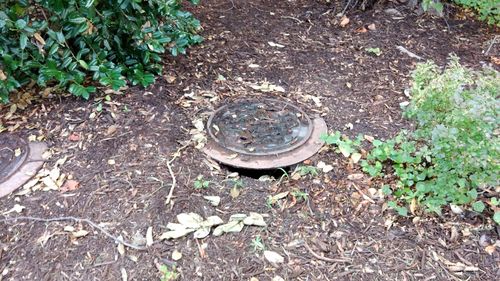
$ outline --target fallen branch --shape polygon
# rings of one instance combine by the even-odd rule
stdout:
[[[412,52],[411,52],[404,47],[402,46],[397,46],[397,49],[403,53],[404,53],[411,57],[419,60],[423,60],[423,58],[417,55]]]
[[[314,252],[310,247],[306,241],[304,241],[304,245],[305,247],[310,253],[312,255],[316,258],[327,262],[333,262],[337,263],[338,262],[345,263],[349,263],[352,261],[349,259],[345,259],[347,258],[341,259],[335,259],[322,256]]]
[[[117,243],[120,243],[130,248],[138,250],[146,250],[146,247],[140,246],[124,241],[121,239],[112,235],[106,230],[100,226],[88,219],[69,216],[67,217],[47,218],[43,218],[24,216],[15,217],[0,219],[0,222],[5,222],[21,220],[35,221],[39,222],[43,222],[50,223],[48,222],[67,221],[84,222],[97,229],[101,231],[104,235],[113,240]]]

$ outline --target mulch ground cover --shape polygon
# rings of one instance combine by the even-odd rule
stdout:
[[[51,219],[56,221],[13,220],[0,222],[0,280],[161,280],[160,268],[163,264],[181,280],[495,280],[500,277],[499,230],[484,216],[465,211],[458,215],[448,211],[440,218],[417,210],[408,218],[399,217],[389,210],[379,190],[383,182],[372,180],[361,172],[358,165],[326,148],[304,164],[315,166],[321,161],[334,167],[327,174],[318,169],[318,175],[292,176],[294,168],[266,173],[234,170],[211,161],[196,147],[194,123],[204,120],[220,105],[240,97],[279,98],[299,106],[310,115],[323,117],[331,130],[338,130],[349,136],[363,135],[385,139],[412,125],[402,118],[400,104],[409,100],[404,90],[410,87],[410,72],[419,61],[431,59],[444,66],[450,53],[456,53],[465,65],[477,68],[484,64],[498,63],[499,47],[491,44],[497,30],[456,13],[446,19],[416,14],[410,9],[393,1],[366,11],[350,11],[348,21],[337,16],[341,8],[319,1],[238,1],[204,0],[200,6],[188,8],[203,22],[204,43],[189,50],[186,56],[165,59],[165,73],[148,89],[134,87],[119,92],[103,91],[90,101],[50,93],[50,89],[42,89],[46,97],[27,92],[19,96],[17,108],[3,105],[0,116],[5,127],[22,136],[42,139],[49,144],[51,156],[45,165],[47,171],[55,170],[71,179],[57,190],[41,184],[0,199],[1,219],[23,216]],[[232,214],[256,212],[265,215],[266,227],[249,226],[238,232],[196,239],[189,235],[180,239],[159,240],[169,222],[176,222],[176,215],[191,212],[207,217],[216,215],[227,221]],[[146,248],[134,249],[116,242],[118,236],[135,245],[154,242]],[[277,253],[285,260],[272,263],[264,257],[263,249]],[[197,189],[193,186],[201,174],[208,187]],[[204,196],[220,196],[221,203],[214,207]],[[268,197],[283,194],[270,203]],[[368,48],[379,48],[380,52],[369,52]],[[300,192],[307,193],[307,199],[299,197]],[[169,192],[174,184],[174,189],[168,202]],[[152,237],[146,233],[152,227]]]

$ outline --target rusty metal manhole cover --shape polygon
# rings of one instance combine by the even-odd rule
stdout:
[[[5,181],[11,176],[23,165],[26,160],[29,153],[29,147],[27,142],[13,135],[5,134],[0,134],[0,183]]]
[[[310,157],[320,149],[322,144],[319,140],[319,134],[326,132],[326,125],[321,118],[311,120],[304,111],[289,103],[274,99],[264,99],[260,100],[244,99],[222,106],[210,116],[207,125],[207,129],[210,139],[204,150],[206,154],[218,161],[231,166],[253,169],[269,169],[293,165]]]
[[[47,148],[46,144],[37,142],[29,143],[22,139],[10,133],[0,133],[0,197],[3,197],[21,186],[33,176],[35,175],[43,163],[42,154]]]

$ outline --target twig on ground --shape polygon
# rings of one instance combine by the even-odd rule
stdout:
[[[493,46],[494,44],[495,46],[498,36],[499,35],[495,35],[495,37],[491,40],[491,44],[490,42],[488,49],[485,51],[485,55],[488,55],[490,51]]]
[[[423,58],[411,52],[404,47],[402,46],[397,46],[397,49],[403,53],[404,53],[411,57],[419,60],[423,60]]]
[[[352,186],[361,194],[363,198],[370,202],[370,203],[375,204],[375,201],[372,199],[367,195],[363,192],[361,190],[356,184],[352,183]]]
[[[346,258],[342,259],[335,259],[322,256],[314,252],[310,247],[306,241],[304,241],[304,245],[305,247],[310,253],[312,255],[316,258],[327,262],[331,262],[338,263],[336,262],[346,263],[350,263],[351,261],[351,260]]]
[[[84,222],[97,229],[101,231],[104,235],[118,243],[120,243],[130,248],[138,250],[146,250],[146,247],[140,246],[124,241],[121,239],[112,235],[106,230],[97,224],[88,219],[75,217],[71,216],[64,217],[48,218],[42,218],[26,216],[20,216],[18,217],[11,217],[0,219],[0,222],[5,222],[21,220],[35,221],[39,222],[43,222],[50,223],[48,222],[67,221]]]
[[[304,23],[303,22],[303,21],[295,17],[289,16],[282,16],[282,18],[295,20],[298,24]]]
[[[172,178],[172,182],[169,193],[168,194],[167,198],[165,202],[166,205],[170,203],[171,201],[172,196],[176,185],[176,178],[174,172],[173,172],[171,167],[170,164],[171,161],[170,160],[166,162],[167,167],[170,174]],[[174,157],[172,160],[175,159]]]

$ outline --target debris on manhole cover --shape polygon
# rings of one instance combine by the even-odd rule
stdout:
[[[20,187],[36,174],[41,167],[44,161],[42,155],[47,148],[46,144],[38,142],[33,142],[29,143],[22,139],[14,135],[7,133],[0,133],[0,197],[5,196]]]
[[[215,160],[231,166],[250,169],[270,169],[289,166],[300,162],[312,156],[321,148],[322,144],[319,138],[322,133],[326,133],[327,129],[324,119],[318,118],[311,120],[305,112],[290,103],[273,99],[254,100],[244,99],[222,106],[210,116],[207,125],[209,140],[203,151]]]

